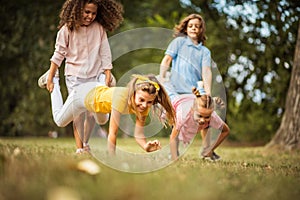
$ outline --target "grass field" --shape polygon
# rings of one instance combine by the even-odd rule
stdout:
[[[300,199],[300,152],[289,153],[285,152],[269,152],[263,147],[235,147],[228,145],[221,146],[216,152],[222,156],[222,161],[214,163],[201,160],[198,155],[199,151],[200,141],[196,140],[190,147],[184,156],[174,163],[159,170],[147,173],[128,173],[118,171],[104,165],[92,156],[87,154],[78,156],[74,154],[75,146],[74,138],[60,138],[56,139],[44,138],[0,138],[0,199],[7,200],[14,199],[28,199],[32,200],[39,199],[53,200],[66,199],[82,199],[86,200],[99,199],[125,199],[148,200],[164,199],[171,200],[184,199],[188,200],[193,199],[216,200],[231,199],[254,200],[268,199],[272,200],[293,199]],[[101,169],[100,173],[93,175],[78,170],[78,163],[86,159],[94,161]],[[133,148],[136,144],[126,139],[118,139],[118,146],[124,144]]]

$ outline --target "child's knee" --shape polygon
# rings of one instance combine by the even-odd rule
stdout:
[[[109,118],[109,114],[99,114],[101,115],[96,115],[95,121],[96,119],[97,124],[102,125],[106,124],[108,122]]]
[[[66,125],[68,125],[63,122],[59,120],[56,120],[54,119],[55,124],[59,127],[62,128],[66,126]]]

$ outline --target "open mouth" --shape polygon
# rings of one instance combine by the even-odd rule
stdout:
[[[201,125],[206,124],[202,121],[197,122],[200,124],[198,125]]]
[[[140,107],[138,107],[141,112],[145,111],[146,108]]]

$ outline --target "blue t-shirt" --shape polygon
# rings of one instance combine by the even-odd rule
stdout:
[[[183,94],[192,93],[192,87],[197,87],[197,82],[202,80],[202,67],[211,67],[211,54],[209,49],[204,46],[200,43],[197,45],[193,44],[192,40],[187,36],[185,37],[178,37],[173,40],[169,45],[165,53],[165,54],[169,55],[173,58],[172,62],[171,75],[170,81],[173,86],[175,91],[179,94]]]

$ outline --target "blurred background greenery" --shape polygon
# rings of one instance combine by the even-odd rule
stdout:
[[[296,42],[300,11],[300,2],[292,0],[235,1],[231,0],[171,0],[167,1],[153,0],[120,0],[124,7],[124,22],[118,30],[108,34],[112,36],[124,31],[142,27],[159,27],[172,29],[184,16],[195,12],[201,14],[206,21],[208,38],[206,46],[212,51],[212,57],[221,73],[226,90],[228,103],[226,119],[231,129],[230,139],[242,142],[268,142],[278,129],[284,110],[286,95],[288,89]],[[2,104],[0,114],[0,136],[46,136],[49,130],[57,130],[62,137],[72,135],[72,127],[59,128],[53,123],[51,111],[49,94],[37,86],[37,79],[49,66],[49,60],[53,52],[58,22],[58,15],[64,0],[51,1],[47,0],[12,0],[2,4],[0,8],[1,21],[0,44],[0,100]],[[114,67],[113,72],[118,79],[131,67],[145,63],[160,63],[163,56],[164,51],[154,51],[150,50],[132,52],[129,56],[117,58],[113,63]],[[66,96],[66,90],[62,86],[64,95]]]

